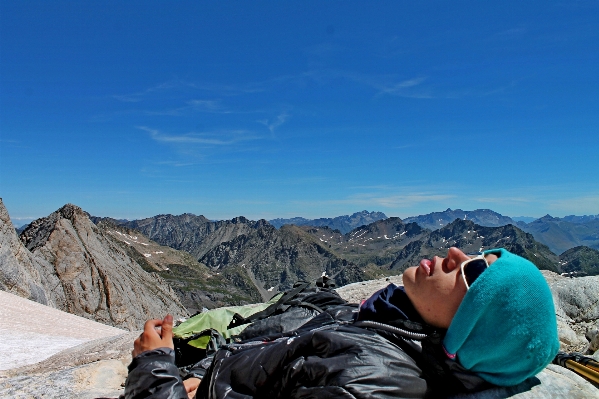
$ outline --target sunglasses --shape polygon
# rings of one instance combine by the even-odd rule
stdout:
[[[473,258],[465,261],[461,263],[461,268],[462,276],[468,290],[471,284],[472,285],[477,278],[490,266],[484,256],[484,253],[478,253],[476,254],[467,254],[470,256],[478,255]]]

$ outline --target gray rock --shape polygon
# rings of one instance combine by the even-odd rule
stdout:
[[[40,303],[56,307],[56,302],[63,303],[64,299],[59,292],[52,292],[52,288],[60,284],[59,280],[52,272],[52,267],[47,261],[32,254],[25,248],[17,236],[16,232],[1,198],[0,199],[0,289]]]
[[[103,397],[117,398],[123,391],[123,384],[127,375],[126,365],[131,362],[131,353],[133,340],[139,335],[139,331],[118,336],[99,339],[68,349],[34,365],[10,370],[0,374],[0,398],[46,398],[50,399],[67,398],[80,398],[89,399]]]
[[[554,365],[550,365],[534,377],[528,379],[520,384],[510,387],[499,387],[490,389],[473,394],[468,394],[453,396],[452,399],[498,399],[503,398],[526,399],[536,399],[541,398],[554,399],[561,399],[565,398],[574,399],[586,399],[599,397],[599,391],[590,383],[576,374],[560,366]]]
[[[558,328],[561,350],[569,352],[582,352],[590,355],[599,348],[599,338],[597,338],[599,327],[599,276],[576,277],[572,278],[564,277],[548,271],[542,271],[552,291],[558,322]]]
[[[159,276],[148,273],[108,234],[97,228],[80,208],[69,204],[48,216],[31,223],[21,234],[21,243],[15,240],[15,233],[5,208],[0,202],[0,240],[1,244],[0,259],[0,288],[13,293],[104,324],[130,329],[139,329],[148,318],[161,318],[169,312],[176,317],[186,316],[187,312],[170,286]]]

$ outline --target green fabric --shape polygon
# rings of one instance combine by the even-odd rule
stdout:
[[[496,385],[508,386],[517,384],[541,371],[555,356],[559,348],[555,311],[551,292],[543,276],[533,263],[504,249],[485,250],[485,254],[496,253],[500,257],[487,268],[470,287],[450,325],[444,340],[444,347],[449,357],[454,358],[465,368],[476,373],[484,379]]]
[[[196,334],[206,332],[211,329],[217,330],[224,338],[229,339],[230,337],[240,333],[250,324],[241,325],[231,329],[226,329],[236,313],[246,318],[265,309],[269,306],[277,301],[283,294],[282,294],[275,295],[272,299],[265,303],[253,304],[248,305],[227,307],[210,310],[199,314],[189,319],[173,329],[173,334],[175,338],[188,338]],[[188,342],[191,346],[202,349],[206,348],[210,338],[208,334]]]

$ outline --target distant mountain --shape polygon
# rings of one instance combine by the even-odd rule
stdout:
[[[200,259],[207,251],[224,241],[229,241],[242,234],[246,234],[268,223],[264,220],[256,222],[249,220],[242,216],[230,220],[216,221],[210,221],[202,215],[198,216],[189,213],[178,216],[170,215],[160,215],[140,220],[129,221],[121,224],[122,226],[139,231],[151,239],[163,245],[192,254],[196,259]]]
[[[420,239],[431,232],[414,223],[405,223],[397,217],[386,218],[357,228],[345,234],[341,234],[338,230],[333,230],[328,227],[319,227],[303,226],[302,229],[343,258],[365,268],[370,265],[387,270],[399,251],[412,241]],[[374,277],[381,271],[370,267],[365,271],[370,277]]]
[[[176,316],[186,316],[187,312],[169,285],[157,275],[146,272],[113,237],[97,227],[79,207],[68,204],[46,217],[34,221],[21,233],[19,246],[8,236],[12,249],[6,255],[9,262],[0,262],[4,281],[0,285],[5,285],[9,291],[38,301],[68,312],[114,326],[130,329],[140,329],[147,319],[170,313]],[[29,277],[19,282],[20,286],[30,286],[30,293],[7,286],[7,282],[11,285],[11,264],[22,265],[29,276],[22,272],[20,278]]]
[[[518,223],[517,222],[529,223],[537,219],[538,218],[523,216],[518,216],[516,217],[512,216],[511,218],[514,222]]]
[[[307,226],[322,227],[326,226],[334,230],[337,229],[343,234],[347,233],[360,226],[369,224],[373,222],[388,218],[383,212],[369,212],[365,210],[351,215],[340,216],[333,218],[306,219],[299,217],[288,219],[282,219],[280,218],[271,220],[268,222],[277,228],[287,224],[293,224],[297,226]]]
[[[432,230],[437,230],[457,219],[470,220],[479,225],[490,227],[497,227],[515,223],[510,217],[504,216],[498,213],[488,209],[480,209],[472,211],[464,211],[460,209],[453,210],[449,208],[442,212],[435,212],[418,216],[405,218],[403,222],[407,223],[414,222],[425,228]]]
[[[533,236],[512,225],[496,227],[487,227],[478,225],[469,220],[457,219],[440,229],[433,231],[423,228],[416,223],[407,223],[398,218],[389,218],[356,229],[345,235],[327,228],[302,227],[309,233],[331,249],[335,254],[364,268],[366,274],[371,278],[378,273],[396,274],[411,266],[417,265],[421,259],[436,256],[445,256],[449,247],[455,246],[467,252],[476,252],[497,247],[503,247],[532,261],[540,268],[560,272],[560,259],[544,245],[536,241]]]
[[[324,273],[332,277],[339,286],[364,280],[364,274],[358,266],[338,256],[323,243],[315,239],[299,227],[291,225],[284,225],[278,230],[270,224],[263,224],[247,234],[240,235],[230,241],[219,244],[205,254],[200,260],[214,271],[218,270],[237,286],[246,287],[248,292],[259,292],[258,300],[266,300],[277,292],[289,289],[299,280],[313,282]]]
[[[435,256],[445,256],[449,247],[454,246],[459,248],[465,252],[477,252],[482,250],[503,247],[514,253],[529,259],[539,268],[557,272],[561,272],[558,256],[551,252],[548,247],[536,241],[533,236],[512,225],[496,227],[486,227],[478,225],[469,220],[458,219],[451,223],[406,246],[392,263],[389,268],[402,272],[407,267],[417,265],[421,259]]]
[[[96,219],[98,228],[113,237],[123,248],[145,271],[159,276],[169,283],[187,310],[192,314],[196,313],[204,308],[210,309],[224,306],[237,305],[252,302],[252,298],[244,291],[232,285],[222,276],[216,273],[197,261],[195,257],[186,252],[163,246],[149,239],[138,231],[116,224],[107,218]]]
[[[160,244],[179,250],[186,251],[201,263],[207,266],[213,275],[227,281],[231,292],[241,292],[248,301],[262,301],[268,299],[276,293],[289,288],[298,280],[307,279],[312,282],[324,272],[336,274],[337,284],[359,281],[363,278],[361,272],[357,272],[356,266],[338,258],[322,245],[315,245],[314,239],[293,226],[287,226],[277,230],[265,220],[253,221],[240,217],[229,220],[213,222],[202,216],[186,214],[178,216],[160,215],[150,218],[122,223],[120,227],[137,231]],[[223,292],[220,286],[213,289]]]
[[[560,256],[560,264],[563,272],[572,273],[583,275],[599,275],[599,251],[588,247],[580,246],[568,250],[561,255]]]
[[[569,215],[562,218],[560,219],[563,221],[574,223],[584,223],[591,222],[597,220],[599,220],[599,214],[597,215],[582,215],[584,216]]]
[[[518,223],[518,226],[525,231],[532,234],[536,240],[545,244],[554,252],[560,254],[569,249],[579,246],[587,246],[595,249],[599,249],[599,219],[592,217],[579,217],[571,216],[564,218],[555,218],[549,215],[545,216],[527,224]]]
[[[576,216],[572,215],[561,218],[555,218],[548,215],[538,219],[523,217],[511,218],[487,209],[468,211],[447,209],[446,211],[411,217],[404,219],[404,223],[414,222],[427,229],[436,230],[452,222],[456,219],[470,220],[479,225],[489,227],[498,227],[512,224],[524,231],[533,235],[536,240],[548,246],[553,253],[560,254],[569,249],[578,246],[587,246],[592,248],[599,249],[599,215]]]

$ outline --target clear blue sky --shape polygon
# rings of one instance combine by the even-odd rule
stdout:
[[[404,217],[452,208],[489,208],[508,216],[599,214],[599,1],[391,1],[387,2],[321,1],[114,1],[0,1],[0,194],[14,221],[45,216],[66,203],[74,203],[94,215],[133,219],[164,213],[196,213],[215,220],[244,215],[252,219],[299,216],[330,217],[367,209]]]

